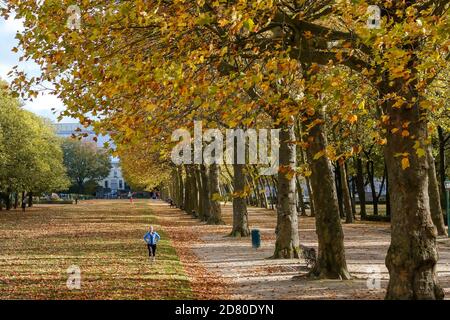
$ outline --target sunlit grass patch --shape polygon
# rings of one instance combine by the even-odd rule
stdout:
[[[184,272],[175,250],[171,245],[168,235],[158,228],[157,222],[144,201],[137,202],[131,205],[126,201],[92,201],[82,202],[78,205],[54,206],[41,206],[24,214],[18,211],[0,215],[0,298],[5,299],[188,299],[192,297],[189,281]],[[149,262],[147,247],[142,239],[150,224],[154,224],[163,239],[159,243],[156,263]],[[81,290],[69,290],[65,284],[68,278],[67,267],[77,265],[81,271]]]

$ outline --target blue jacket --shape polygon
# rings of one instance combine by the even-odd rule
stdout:
[[[160,236],[157,232],[153,232],[153,235],[149,230],[144,236],[144,241],[148,244],[152,245],[156,245],[159,240],[160,240]]]

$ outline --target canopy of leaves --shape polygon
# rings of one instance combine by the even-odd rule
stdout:
[[[63,162],[60,143],[49,122],[21,108],[17,99],[12,97],[5,83],[1,83],[0,96],[0,191],[5,192],[19,191],[48,192],[65,189],[68,185],[68,180]]]
[[[147,1],[141,0],[117,2],[83,1],[80,5],[80,17],[67,11],[71,1],[12,1],[4,14],[14,11],[18,18],[25,18],[25,31],[17,36],[25,58],[35,60],[43,70],[40,76],[29,79],[18,69],[13,87],[33,97],[39,85],[49,82],[68,108],[63,114],[76,117],[85,125],[93,125],[99,132],[112,131],[116,146],[128,145],[117,150],[121,157],[127,148],[145,148],[146,152],[128,152],[128,161],[136,153],[134,160],[144,162],[142,154],[154,153],[153,158],[167,160],[169,135],[172,129],[192,126],[192,120],[199,119],[214,127],[276,126],[281,122],[290,122],[292,117],[313,118],[318,108],[326,105],[328,117],[339,134],[339,139],[330,140],[337,142],[367,127],[368,144],[375,142],[383,145],[386,132],[398,134],[422,151],[425,142],[409,134],[408,123],[389,118],[380,106],[388,102],[395,108],[408,108],[418,102],[424,111],[440,112],[441,107],[426,100],[428,87],[448,65],[449,49],[448,1],[374,1],[382,10],[381,26],[377,29],[367,28],[369,2],[363,0],[353,1],[203,1]],[[364,148],[362,141],[339,143],[327,152],[327,156],[351,155],[352,151]],[[80,28],[72,28],[67,24],[75,18]],[[416,91],[413,99],[405,93],[411,87]],[[414,152],[406,147],[398,153],[406,154]]]

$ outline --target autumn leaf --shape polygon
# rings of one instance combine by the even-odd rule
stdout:
[[[354,115],[349,115],[347,118],[348,121],[352,124],[356,123],[358,119],[357,115],[352,114]]]
[[[252,31],[254,30],[255,25],[254,21],[250,18],[248,18],[248,19],[244,21],[243,25],[247,30]]]
[[[419,158],[422,157],[423,157],[427,154],[426,153],[425,149],[421,148],[417,148],[416,150],[416,154],[417,154]]]
[[[325,155],[325,151],[323,150],[318,152],[313,156],[313,160],[317,160],[324,156]]]
[[[410,167],[410,165],[409,158],[405,157],[403,159],[402,157],[401,164],[403,170],[404,170]]]

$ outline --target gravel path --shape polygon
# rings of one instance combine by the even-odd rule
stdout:
[[[273,252],[275,237],[274,230],[276,223],[275,211],[257,208],[249,208],[249,227],[261,229],[262,247],[257,250],[253,249],[249,238],[238,239],[227,237],[231,230],[231,220],[232,206],[228,205],[222,208],[226,226],[208,226],[177,209],[169,209],[167,204],[159,202],[151,202],[151,206],[156,212],[158,219],[171,237],[178,234],[173,244],[178,251],[194,253],[186,260],[182,255],[180,258],[193,282],[203,284],[199,298],[266,299],[383,299],[387,285],[388,275],[384,260],[390,241],[390,227],[388,223],[370,222],[357,222],[353,224],[343,224],[348,268],[354,279],[348,281],[293,279],[293,276],[307,273],[306,262],[302,259],[280,260],[267,259]],[[440,281],[447,295],[450,296],[450,239],[439,238],[440,259],[438,267]],[[314,218],[301,217],[299,224],[300,241],[304,245],[317,248],[317,238],[315,232]],[[179,237],[180,232],[184,233],[186,237]],[[377,281],[381,287],[377,290]]]

